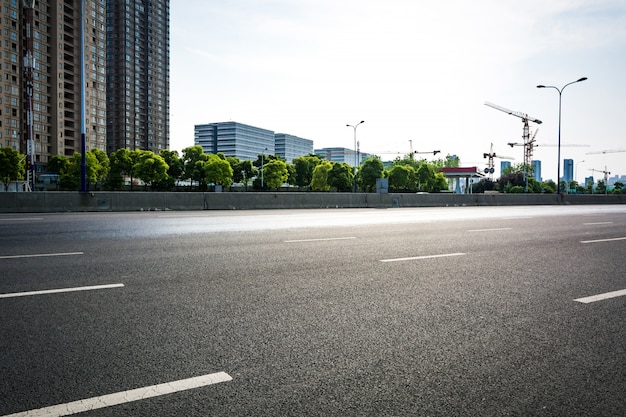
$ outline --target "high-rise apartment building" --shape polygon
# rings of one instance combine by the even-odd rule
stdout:
[[[563,162],[563,177],[560,179],[563,181],[567,184],[574,179],[574,164],[572,159],[564,159]]]
[[[0,146],[8,146],[32,157],[34,172],[45,172],[49,158],[54,155],[70,156],[82,150],[82,134],[84,129],[87,151],[97,148],[109,152],[121,147],[158,151],[169,147],[169,0],[140,1],[136,0],[2,0],[0,9]],[[81,70],[83,55],[84,50],[84,73]]]
[[[531,165],[533,169],[533,176],[536,181],[540,182],[542,181],[541,168],[541,161],[539,160],[531,160]]]
[[[107,151],[111,152],[121,148],[148,150],[156,153],[169,148],[169,0],[107,0],[107,60]]]
[[[9,146],[27,155],[32,154],[34,170],[39,173],[44,170],[50,156],[55,155],[71,156],[75,152],[81,152],[82,117],[81,90],[81,41],[85,44],[85,126],[87,150],[98,148],[104,150],[106,146],[106,72],[105,51],[106,46],[105,7],[104,0],[83,0],[84,16],[83,31],[81,35],[81,2],[70,0],[57,1],[37,0],[5,0],[0,10],[0,29],[2,33],[0,49],[0,74],[2,81],[2,93],[0,97],[0,145]]]

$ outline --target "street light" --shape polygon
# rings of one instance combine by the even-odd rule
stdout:
[[[576,162],[575,169],[575,176],[574,180],[577,180],[577,168],[579,164],[585,162],[585,160],[581,160],[581,161]]]
[[[562,91],[569,85],[587,80],[587,77],[582,77],[582,78],[564,85],[564,86],[560,89],[555,86],[537,85],[537,88],[552,88],[558,91],[559,95],[559,106],[558,127],[558,131],[557,160],[557,194],[560,194],[560,171],[561,159],[560,155],[561,141],[561,113]]]
[[[348,127],[352,127],[354,131],[354,150],[355,154],[354,175],[354,193],[358,192],[357,191],[357,176],[358,156],[357,147],[356,130],[359,125],[363,123],[364,123],[364,121],[360,121],[360,122],[354,125],[347,124],[346,126]]]
[[[261,155],[262,159],[261,170],[261,190],[265,189],[264,188],[264,152],[268,150],[268,148],[264,148],[263,152]]]

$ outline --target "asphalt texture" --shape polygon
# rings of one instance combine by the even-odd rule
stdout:
[[[88,416],[626,416],[626,296],[585,304],[577,298],[626,289],[626,205],[608,206],[476,207],[372,209],[35,214],[0,214],[0,294],[122,283],[120,288],[0,298],[0,416],[218,372],[227,372],[231,381],[85,412]]]

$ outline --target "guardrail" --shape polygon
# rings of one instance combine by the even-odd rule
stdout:
[[[584,204],[626,204],[626,195],[504,194],[457,194],[361,193],[265,192],[95,192],[88,193],[68,192],[42,192],[22,193],[0,192],[0,212],[6,213],[17,212],[87,212],[165,210],[232,210],[277,209],[344,208],[385,208],[408,207],[541,205]]]

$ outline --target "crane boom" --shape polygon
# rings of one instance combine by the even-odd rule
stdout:
[[[543,122],[542,121],[527,114],[521,112],[510,110],[501,106],[495,104],[487,101],[484,104],[488,106],[501,111],[508,114],[521,118],[522,120],[526,120],[537,124],[541,124]]]
[[[605,150],[601,151],[591,152],[586,153],[587,155],[594,154],[598,154],[615,153],[626,152],[626,149],[612,149],[610,150]]]

